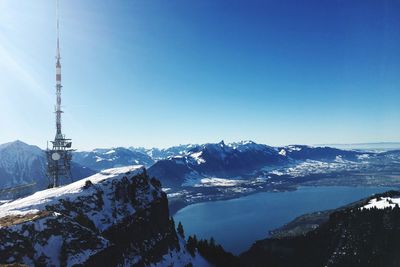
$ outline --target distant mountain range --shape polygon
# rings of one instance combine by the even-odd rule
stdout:
[[[229,144],[225,144],[222,140],[219,144],[207,144],[196,146],[191,149],[184,155],[175,156],[167,159],[161,160],[154,164],[149,170],[150,175],[157,177],[163,181],[164,185],[171,186],[179,186],[183,184],[189,185],[197,181],[199,177],[205,176],[218,177],[241,177],[245,175],[250,175],[260,168],[267,166],[281,164],[285,163],[285,156],[281,155],[277,149],[264,145],[257,144],[252,142],[244,142]]]
[[[149,149],[140,147],[139,148],[131,147],[129,149],[136,152],[140,152],[146,154],[154,160],[152,161],[156,161],[169,158],[174,156],[183,155],[195,147],[199,146],[198,145],[192,144],[186,144],[188,145],[183,145],[173,146],[169,148],[160,149],[158,148],[153,148]]]
[[[149,168],[149,173],[153,176],[157,177],[167,186],[171,186],[192,185],[196,183],[202,178],[208,177],[244,179],[258,177],[264,169],[268,169],[273,167],[286,166],[301,161],[313,160],[325,162],[359,161],[361,155],[368,155],[363,152],[343,150],[327,147],[314,147],[299,145],[294,145],[283,147],[272,147],[248,141],[226,144],[223,141],[216,144],[207,144],[194,147],[185,154],[158,161],[153,166]]]
[[[312,161],[329,163],[334,162],[338,163],[355,162],[383,155],[390,157],[392,161],[400,158],[397,150],[384,153],[377,153],[342,149],[327,147],[315,147],[300,145],[293,145],[282,147],[274,147],[249,141],[226,144],[222,142],[198,145],[191,144],[176,146],[167,149],[125,148],[95,149],[91,151],[85,151],[75,152],[73,156],[73,166],[72,171],[75,180],[85,177],[102,170],[110,168],[134,165],[143,165],[148,168],[149,174],[161,180],[165,187],[194,186],[201,178],[217,178],[246,179],[264,175],[266,171],[274,168],[291,166],[300,162],[307,162]],[[0,189],[16,187],[16,186],[34,184],[35,191],[47,187],[48,180],[45,174],[46,168],[45,152],[38,147],[26,144],[20,141],[9,143],[0,145]]]

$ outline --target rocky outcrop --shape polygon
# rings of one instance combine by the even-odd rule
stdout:
[[[126,167],[125,168],[111,169],[63,187],[40,191],[31,196],[8,203],[0,206],[0,264],[25,264],[29,266],[152,266],[183,266],[194,263],[207,264],[198,256],[192,257],[186,250],[184,241],[176,234],[174,222],[169,215],[167,198],[158,180],[149,178],[144,167]]]
[[[241,260],[245,266],[263,266],[286,267],[296,266],[303,267],[318,267],[322,266],[333,267],[371,267],[380,266],[391,267],[400,266],[400,256],[398,252],[400,247],[400,209],[393,199],[400,200],[400,192],[391,191],[363,201],[353,206],[333,212],[329,215],[329,219],[314,230],[309,232],[258,241],[249,250],[240,256]],[[383,203],[389,200],[384,207],[374,206],[374,203],[382,204],[375,199],[381,199]]]

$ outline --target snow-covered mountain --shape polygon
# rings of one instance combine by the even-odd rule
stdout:
[[[46,188],[48,185],[48,179],[46,176],[46,157],[45,152],[36,146],[30,145],[20,141],[16,141],[0,145],[0,189],[12,188],[20,186],[31,185],[30,189],[32,192]],[[72,173],[75,180],[80,179],[93,174],[93,171],[85,167],[80,166],[79,164],[73,163],[72,166]]]
[[[334,162],[359,161],[361,155],[368,155],[357,151],[343,150],[327,147],[312,147],[308,146],[292,145],[284,147],[273,147],[248,141],[226,144],[223,141],[216,144],[207,144],[194,147],[185,154],[158,161],[149,169],[149,173],[154,176],[159,178],[166,186],[172,186],[191,185],[199,181],[199,179],[212,177],[237,179],[256,178],[261,170],[282,167],[291,166],[296,163],[311,161],[323,162],[327,163]]]
[[[133,151],[144,153],[151,157],[154,161],[156,161],[169,158],[170,157],[176,156],[183,155],[187,154],[189,150],[193,149],[193,148],[198,146],[199,145],[192,144],[189,144],[185,145],[180,145],[162,149],[157,148],[153,148],[149,149],[141,147],[140,148],[130,147],[129,149]]]
[[[100,171],[106,169],[125,166],[136,165],[143,165],[147,167],[151,166],[155,162],[150,156],[143,152],[125,148],[121,147],[116,148],[106,149],[96,149],[92,151],[75,152],[73,156],[73,160],[81,165],[97,171]]]
[[[333,161],[338,159],[338,157],[344,160],[354,160],[356,156],[354,152],[327,147],[314,147],[298,145],[293,145],[285,147],[274,147],[249,141],[245,141],[226,144],[222,142],[214,144],[192,145],[194,144],[174,146],[164,149],[153,148],[149,149],[145,148],[123,148],[95,149],[91,151],[74,152],[74,161],[91,169],[99,171],[109,168],[127,166],[134,164],[139,164],[149,167],[158,162],[157,166],[163,166],[161,172],[161,178],[163,179],[166,174],[170,179],[176,179],[181,180],[180,173],[184,172],[184,174],[207,173],[223,177],[241,176],[245,174],[249,174],[261,167],[269,166],[273,166],[294,160],[314,160]],[[152,172],[159,167],[150,169]],[[180,166],[185,164],[189,167]],[[187,161],[188,163],[182,164]]]
[[[184,183],[189,184],[197,181],[199,177],[209,177],[230,178],[251,176],[256,171],[266,166],[274,166],[284,164],[288,161],[285,156],[281,155],[277,149],[266,145],[257,144],[251,141],[247,141],[238,143],[226,144],[222,140],[220,143],[199,145],[190,150],[184,155],[171,157],[165,160],[160,160],[149,169],[149,173],[154,176],[159,178],[166,186],[179,186]]]
[[[48,183],[43,171],[46,167],[46,159],[42,150],[35,146],[28,145],[20,141],[17,141],[0,145],[0,188],[9,188],[17,185],[37,183],[40,186],[44,186]]]
[[[198,145],[181,145],[165,149],[125,148],[96,149],[92,151],[75,152],[73,156],[73,174],[78,179],[94,173],[89,170],[101,171],[105,169],[139,164],[148,167],[150,174],[158,178],[167,186],[179,186],[183,184],[190,185],[202,178],[220,178],[239,179],[253,178],[268,169],[276,169],[275,174],[306,173],[307,169],[313,170],[322,166],[327,166],[331,169],[339,164],[343,168],[350,163],[374,159],[379,160],[381,165],[387,160],[391,162],[400,161],[400,151],[394,151],[378,153],[344,150],[328,147],[315,147],[300,145],[293,145],[282,147],[274,147],[249,141],[245,141],[227,144],[223,142]],[[46,161],[43,152],[40,148],[18,141],[0,146],[0,188],[11,187],[23,184],[37,183],[40,189],[47,185],[47,179],[44,174]]]
[[[0,264],[23,264],[29,266],[187,266],[210,266],[197,252],[192,256],[185,246],[184,238],[177,234],[174,223],[169,215],[167,195],[161,190],[161,185],[159,181],[148,177],[143,167],[139,166],[128,167],[106,170],[87,178],[62,187],[49,189],[38,192],[28,197],[4,204],[0,206]]]

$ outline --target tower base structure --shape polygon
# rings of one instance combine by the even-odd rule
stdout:
[[[71,139],[66,139],[62,134],[56,135],[55,141],[51,141],[52,145],[51,149],[47,148],[46,152],[47,158],[47,175],[49,179],[49,188],[56,187],[60,186],[60,185],[69,183],[73,181],[72,177],[71,168],[72,155],[73,149],[71,149],[72,145]]]

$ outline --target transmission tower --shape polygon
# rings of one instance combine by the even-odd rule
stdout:
[[[47,173],[49,180],[49,187],[57,187],[64,183],[72,181],[71,168],[72,152],[73,152],[71,139],[67,139],[63,133],[62,135],[62,112],[61,105],[62,101],[61,94],[62,89],[61,80],[61,59],[60,52],[59,19],[59,1],[57,0],[57,38],[56,61],[56,104],[55,108],[56,120],[56,134],[53,142],[51,140],[51,148],[47,147]]]

